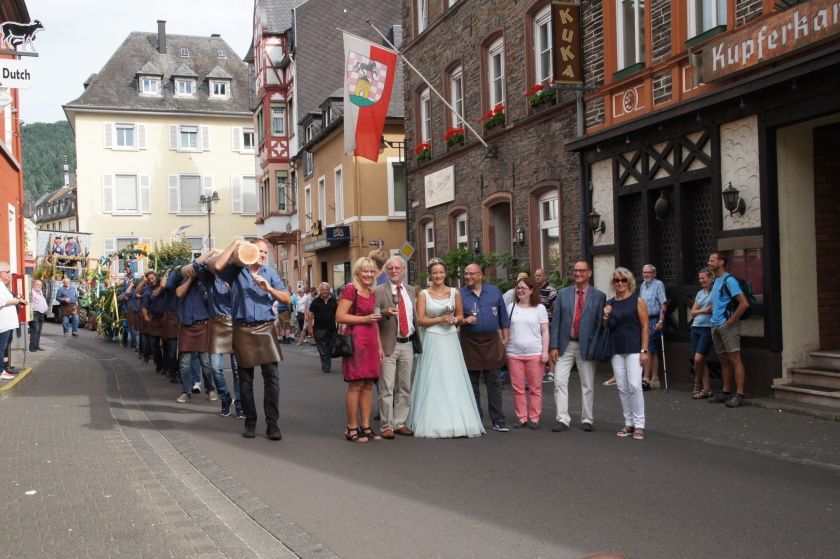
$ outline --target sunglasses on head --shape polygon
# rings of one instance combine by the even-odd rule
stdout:
[[[628,283],[628,279],[626,278],[613,278],[613,283]]]

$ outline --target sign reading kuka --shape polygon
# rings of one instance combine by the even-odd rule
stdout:
[[[11,88],[26,89],[32,87],[32,73],[28,61],[23,60],[5,59],[0,59],[0,87],[7,88]]]

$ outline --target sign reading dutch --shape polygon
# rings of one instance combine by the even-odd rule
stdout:
[[[32,76],[31,69],[27,61],[10,59],[0,59],[0,87],[7,88],[11,88],[26,89],[32,87]]]
[[[583,83],[581,47],[581,12],[580,5],[564,2],[553,2],[552,7],[554,83],[578,84]]]
[[[840,3],[836,0],[813,0],[796,6],[709,44],[702,51],[703,64],[702,71],[702,81],[709,82],[752,67],[840,33]]]

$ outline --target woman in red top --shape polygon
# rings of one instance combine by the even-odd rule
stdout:
[[[346,439],[353,442],[366,442],[370,440],[381,440],[380,436],[373,432],[370,426],[374,381],[380,377],[380,366],[384,356],[378,332],[378,322],[381,318],[381,314],[375,312],[375,299],[374,290],[377,271],[376,265],[370,258],[362,257],[355,262],[352,272],[352,282],[346,286],[341,295],[336,314],[337,323],[349,325],[348,330],[353,339],[354,355],[343,358],[342,367],[343,376],[348,385],[345,398],[347,421]]]

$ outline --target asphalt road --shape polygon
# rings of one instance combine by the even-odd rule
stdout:
[[[352,444],[344,441],[343,381],[339,373],[321,374],[314,348],[285,347],[287,360],[281,365],[281,443],[266,440],[261,416],[254,441],[241,438],[242,421],[218,416],[218,406],[200,395],[187,404],[175,403],[179,391],[128,351],[95,341],[88,334],[78,339],[55,339],[57,344],[74,344],[65,353],[51,352],[41,364],[46,367],[78,362],[66,356],[88,356],[85,373],[110,378],[108,398],[115,413],[130,400],[152,420],[155,429],[215,484],[220,471],[226,484],[233,478],[290,527],[281,540],[296,551],[295,537],[306,539],[308,547],[345,558],[578,557],[608,549],[634,558],[715,557],[835,557],[840,543],[840,424],[753,408],[732,409],[691,401],[684,392],[648,393],[648,438],[642,442],[614,437],[621,420],[615,388],[597,388],[595,432],[583,433],[577,423],[579,384],[572,383],[572,430],[552,434],[553,398],[546,394],[542,429],[489,434],[478,439],[428,440],[399,437],[392,441]],[[509,389],[505,391],[505,412],[513,418]]]

